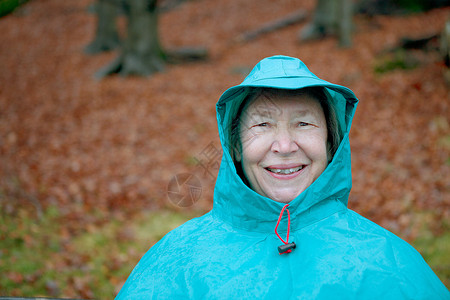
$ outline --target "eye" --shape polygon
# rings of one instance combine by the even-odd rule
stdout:
[[[311,125],[311,124],[304,122],[299,122],[298,125],[299,127]]]
[[[271,125],[267,122],[260,122],[262,123],[258,123],[256,124],[251,126],[251,128],[257,128],[264,127],[268,127]]]
[[[270,128],[271,126],[270,122],[260,122],[255,124],[250,127],[251,128],[259,132],[260,131],[265,130]]]

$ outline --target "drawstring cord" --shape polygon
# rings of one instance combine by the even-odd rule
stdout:
[[[290,205],[288,204],[286,204],[282,209],[279,216],[277,224],[275,228],[275,232],[278,238],[285,244],[287,244],[289,240],[290,228],[290,214],[289,209],[286,208]],[[279,227],[280,222],[285,210],[287,211],[288,218],[287,233],[286,241],[283,240],[280,236],[277,231],[278,225]]]
[[[290,205],[286,204],[282,209],[279,216],[275,229],[275,233],[279,239],[283,242],[283,245],[279,246],[278,249],[280,255],[283,254],[292,252],[293,251],[291,250],[296,248],[296,244],[294,242],[290,243],[289,244],[290,224],[290,214],[289,209],[286,208]],[[286,241],[278,234],[277,230],[285,210],[287,211],[288,220]]]

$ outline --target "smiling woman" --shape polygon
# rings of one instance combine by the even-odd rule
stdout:
[[[221,165],[214,192],[214,206],[212,211],[173,230],[147,252],[133,271],[116,299],[389,299],[450,299],[450,294],[415,249],[398,237],[346,207],[352,183],[349,136],[351,124],[358,100],[350,89],[317,78],[299,59],[283,56],[273,56],[260,61],[242,83],[227,90],[220,98],[216,106],[218,125],[223,151]]]
[[[324,114],[318,100],[307,95],[295,96],[277,96],[269,98],[263,93],[243,111],[242,125],[240,127],[240,148],[242,155],[237,155],[237,161],[242,164],[243,173],[253,190],[262,195],[277,201],[287,203],[291,201],[310,185],[323,172],[327,165],[327,128]]]

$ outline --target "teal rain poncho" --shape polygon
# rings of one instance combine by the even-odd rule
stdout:
[[[116,299],[450,299],[450,293],[429,267],[418,252],[400,238],[347,208],[347,200],[352,186],[349,134],[352,119],[358,101],[351,90],[319,79],[298,59],[282,56],[274,56],[261,61],[240,85],[228,89],[221,97],[217,105],[217,118],[223,153],[221,165],[215,188],[213,210],[203,216],[190,221],[170,232],[147,252],[132,272]],[[339,123],[344,131],[342,140],[332,160],[318,179],[296,198],[289,203],[290,224],[285,210],[278,228],[278,234],[284,239],[290,226],[289,242],[295,242],[296,246],[291,252],[280,255],[278,248],[282,243],[274,230],[284,204],[259,195],[248,187],[239,176],[232,161],[228,147],[230,120],[251,87],[271,87],[285,89],[297,89],[312,86],[325,86],[329,99],[335,103]]]

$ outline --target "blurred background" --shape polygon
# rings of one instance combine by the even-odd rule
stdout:
[[[450,6],[449,1],[251,0],[75,0],[0,0],[0,64],[3,70],[0,76],[0,296],[39,296],[112,299],[142,255],[168,231],[189,219],[203,214],[212,208],[213,190],[221,154],[215,114],[215,102],[228,87],[238,84],[258,61],[265,57],[280,54],[298,57],[319,77],[351,88],[360,100],[351,133],[353,186],[349,207],[405,239],[416,247],[446,286],[450,287],[450,79],[449,68]],[[189,188],[187,173],[195,178],[195,191]]]

